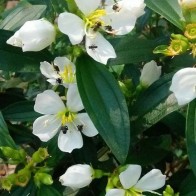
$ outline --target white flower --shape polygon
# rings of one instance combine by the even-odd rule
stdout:
[[[87,53],[95,60],[101,63],[106,64],[107,64],[107,60],[110,58],[116,58],[116,54],[112,45],[99,33],[97,31],[104,26],[104,22],[102,18],[102,17],[106,15],[106,11],[103,9],[98,9],[101,4],[101,0],[94,0],[89,3],[89,1],[85,0],[75,0],[76,4],[83,14],[82,18],[74,14],[66,12],[60,14],[58,18],[58,26],[61,32],[62,32],[68,36],[70,40],[73,45],[81,43],[85,35],[86,47]]]
[[[45,115],[36,119],[33,124],[33,134],[39,137],[41,140],[46,142],[56,135],[60,131],[58,139],[58,146],[61,151],[67,152],[71,153],[73,149],[80,148],[83,146],[83,141],[81,133],[89,137],[92,137],[98,134],[98,133],[87,113],[77,113],[84,108],[76,85],[73,84],[69,86],[67,93],[67,102],[65,106],[60,97],[52,90],[47,90],[37,95],[34,107],[35,111]]]
[[[105,7],[105,10],[106,8],[108,15],[106,16],[110,19],[105,19],[109,21],[110,21],[110,25],[112,28],[115,35],[124,35],[128,33],[134,28],[137,18],[144,14],[145,13],[144,11],[145,5],[144,0],[139,0],[135,1],[129,0],[120,0],[112,3],[112,5],[110,1],[110,5]]]
[[[145,64],[142,70],[140,78],[140,81],[143,86],[147,86],[147,87],[151,85],[154,82],[160,78],[161,72],[161,66],[157,66],[156,62],[152,60],[152,61],[149,62]]]
[[[127,195],[142,195],[142,192],[152,192],[164,186],[165,184],[165,182],[166,176],[162,174],[160,170],[156,169],[153,169],[145,175],[139,180],[141,173],[141,166],[139,165],[128,165],[127,169],[124,171],[120,173],[119,177],[122,188],[118,188],[110,189],[111,190],[107,191],[106,196],[125,196],[127,192]]]
[[[170,92],[171,90],[174,94],[177,100],[179,105],[184,105],[190,102],[194,99],[196,98],[196,68],[184,68],[175,73],[172,79],[172,83],[170,87]]]
[[[25,24],[17,31],[16,31],[14,35],[7,40],[7,44],[9,44],[18,47],[22,47],[23,52],[28,51],[39,51],[45,48],[51,44],[55,39],[56,32],[54,27],[51,23],[44,19],[40,19],[38,20],[34,20],[25,22]]]
[[[70,60],[65,57],[56,57],[53,64],[51,64],[45,61],[40,63],[40,68],[41,72],[44,76],[48,78],[47,81],[51,83],[52,85],[61,84],[65,86],[65,87],[69,87],[69,85],[74,83],[76,82],[75,71],[76,70],[75,66]]]
[[[72,188],[73,189],[83,188],[83,187],[87,186],[91,183],[93,179],[93,175],[94,171],[92,167],[90,165],[84,164],[76,164],[78,165],[74,165],[68,168],[66,172],[62,176],[61,175],[59,180],[63,186],[67,186]]]

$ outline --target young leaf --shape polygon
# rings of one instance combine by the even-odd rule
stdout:
[[[99,132],[102,137],[110,148],[118,160],[122,163],[124,162],[128,153],[130,140],[130,133],[128,109],[126,104],[125,99],[120,90],[118,84],[114,78],[108,70],[101,64],[96,62],[89,57],[85,56],[79,58],[76,65],[77,67],[77,81],[80,94],[83,101],[85,108]]]
[[[196,100],[194,100],[189,104],[188,109],[187,115],[186,128],[186,135],[187,149],[190,162],[191,167],[196,177],[196,174],[196,141]]]

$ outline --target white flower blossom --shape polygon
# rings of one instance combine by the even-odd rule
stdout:
[[[92,137],[98,134],[98,133],[87,113],[77,113],[83,109],[84,109],[76,84],[75,84],[69,86],[67,93],[67,98],[66,107],[60,97],[52,90],[47,90],[37,95],[34,107],[34,110],[39,113],[44,115],[35,120],[33,124],[33,134],[39,137],[41,141],[47,142],[49,140],[53,137],[59,132],[58,141],[58,146],[61,151],[68,152],[72,152],[72,150],[77,148],[81,148],[83,145],[82,133],[88,137]]]
[[[61,32],[62,32],[68,36],[70,40],[73,45],[81,43],[85,35],[85,45],[87,53],[95,60],[106,65],[109,58],[116,58],[116,54],[113,47],[97,30],[101,28],[106,25],[105,24],[103,19],[102,18],[106,15],[106,11],[104,9],[100,9],[101,1],[102,0],[94,0],[89,3],[89,1],[85,0],[75,0],[76,4],[83,14],[82,18],[74,14],[66,12],[60,14],[58,18],[58,26]]]
[[[161,66],[157,66],[157,63],[153,60],[145,64],[142,70],[140,78],[140,83],[141,81],[142,86],[146,86],[147,88],[149,86],[154,82],[160,78],[161,72]]]
[[[82,188],[89,185],[92,182],[93,178],[94,171],[92,167],[90,165],[84,164],[76,164],[78,165],[74,165],[68,168],[66,172],[62,176],[61,175],[59,180],[63,186],[67,186],[72,188],[73,189],[77,189]]]
[[[137,18],[144,14],[144,9],[146,5],[145,6],[144,0],[139,0],[135,1],[129,0],[119,0],[121,1],[116,1],[112,3],[111,1],[106,3],[105,9],[106,9],[108,14],[106,20],[111,22],[109,24],[112,28],[115,35],[124,35],[130,32],[134,28]]]
[[[40,63],[40,69],[42,74],[47,78],[49,78],[46,80],[52,84],[52,85],[61,84],[68,88],[70,84],[76,83],[76,78],[75,73],[76,69],[74,64],[68,59],[65,57],[56,57],[54,60],[53,64],[51,64],[45,61]]]
[[[23,26],[17,31],[16,31],[14,35],[8,39],[6,43],[17,47],[21,47],[23,51],[23,52],[28,51],[39,51],[45,48],[51,44],[53,42],[54,42],[56,34],[54,26],[51,23],[44,19],[40,19],[38,20],[34,20],[25,22]]]
[[[128,165],[126,169],[122,172],[120,173],[119,178],[122,187],[118,188],[109,189],[106,194],[106,196],[117,196],[136,195],[142,195],[142,192],[154,192],[154,190],[156,190],[164,186],[165,184],[165,182],[166,176],[162,174],[160,170],[156,169],[153,169],[145,175],[139,180],[141,173],[141,166],[139,165]]]
[[[196,98],[196,68],[184,68],[175,73],[172,79],[172,83],[170,87],[170,92],[171,90],[174,94],[177,100],[179,105],[183,105],[187,104]]]

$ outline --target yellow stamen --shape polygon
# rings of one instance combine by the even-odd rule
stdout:
[[[63,126],[68,123],[69,123],[73,122],[76,116],[76,114],[72,112],[71,112],[67,109],[64,111],[62,111],[57,114],[57,115],[61,120]]]
[[[61,79],[62,77],[63,82],[68,83],[74,83],[75,81],[75,71],[74,71],[72,66],[71,65],[67,65],[67,67],[66,65],[64,71],[60,73]]]
[[[102,26],[104,25],[104,21],[101,20],[101,17],[106,15],[106,11],[103,9],[100,9],[96,10],[86,17],[85,18],[85,30],[87,33],[87,29],[90,28],[95,28],[98,23],[101,27]]]

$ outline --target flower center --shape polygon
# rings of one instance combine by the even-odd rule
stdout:
[[[61,120],[63,126],[68,123],[69,123],[73,122],[76,116],[76,113],[72,112],[67,109],[64,111],[62,111],[57,114],[57,115]]]
[[[75,71],[74,71],[72,66],[71,65],[67,65],[66,67],[65,65],[64,71],[58,74],[60,75],[62,80],[64,81],[62,82],[69,83],[74,83],[75,81]]]
[[[100,27],[104,25],[104,21],[101,18],[101,17],[106,15],[106,11],[103,9],[98,9],[96,10],[89,15],[85,17],[84,22],[85,20],[85,33],[87,34],[89,33],[87,33],[89,29],[90,27],[93,31],[97,31]]]

